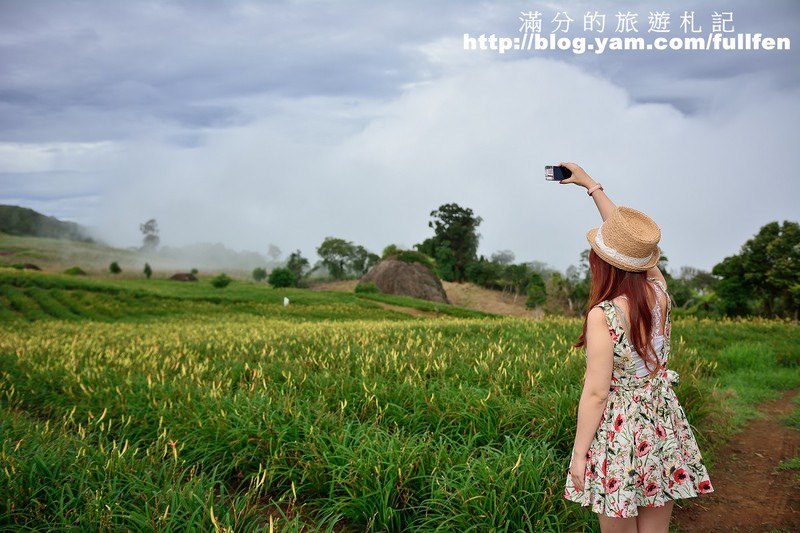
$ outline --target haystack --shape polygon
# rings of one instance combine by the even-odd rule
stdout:
[[[418,262],[408,262],[390,257],[373,266],[360,280],[359,285],[372,281],[381,292],[389,294],[408,296],[446,304],[451,304],[440,280],[430,268]]]

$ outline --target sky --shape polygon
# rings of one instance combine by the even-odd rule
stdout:
[[[602,222],[584,188],[544,181],[544,165],[570,161],[580,164],[616,203],[645,211],[662,229],[661,247],[674,273],[683,265],[709,270],[770,222],[800,219],[798,128],[800,117],[800,71],[798,63],[800,4],[794,0],[745,1],[637,2],[584,1],[559,2],[353,1],[329,2],[99,2],[1,0],[0,5],[0,203],[21,205],[90,227],[103,240],[120,248],[141,244],[140,224],[155,217],[164,246],[218,241],[234,249],[266,253],[269,243],[279,246],[285,259],[294,249],[316,262],[316,248],[329,236],[348,240],[380,255],[389,243],[408,249],[432,235],[430,212],[454,202],[481,217],[479,255],[511,249],[517,261],[540,261],[564,272],[588,246],[585,233]],[[582,26],[585,12],[606,14],[603,36],[657,36],[647,31],[650,13],[669,12],[670,37],[682,36],[679,15],[692,10],[701,36],[711,33],[714,12],[732,13],[727,30],[791,39],[792,50],[591,52],[464,50],[464,34],[519,38],[524,12],[540,11],[542,36],[595,37]],[[615,33],[617,13],[636,13],[638,33]],[[565,14],[573,20],[569,29],[557,23]]]

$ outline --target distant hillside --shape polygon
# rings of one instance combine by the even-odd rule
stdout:
[[[0,205],[0,231],[10,235],[43,237],[88,242],[95,242],[95,239],[91,238],[87,229],[74,222],[62,221],[54,217],[47,216],[29,208],[11,205]]]
[[[170,276],[176,272],[187,272],[196,267],[204,275],[222,272],[235,276],[249,278],[255,267],[262,267],[268,270],[284,265],[284,261],[271,261],[257,252],[232,250],[219,243],[200,243],[176,247],[161,246],[156,250],[144,251],[135,247],[127,248],[114,247],[100,241],[76,241],[71,239],[12,235],[0,231],[0,266],[27,263],[32,263],[46,271],[59,272],[77,265],[91,275],[118,278],[143,276],[142,271],[146,261],[158,277]],[[111,275],[108,269],[111,261],[116,261],[123,271],[121,275]]]

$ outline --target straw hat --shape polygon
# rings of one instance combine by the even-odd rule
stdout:
[[[599,228],[594,228],[588,231],[586,235],[593,250],[604,260],[610,264],[626,271],[637,272],[645,271],[656,265],[660,257],[660,252],[657,245],[661,236],[661,230],[653,220],[640,211],[624,206],[618,206]]]

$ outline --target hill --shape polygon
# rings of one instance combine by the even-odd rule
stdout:
[[[142,270],[145,262],[149,263],[156,277],[168,277],[178,271],[188,272],[194,267],[207,274],[223,272],[242,278],[249,278],[254,267],[272,268],[282,266],[283,262],[272,262],[256,252],[236,251],[217,243],[198,243],[182,246],[162,246],[152,251],[145,251],[134,248],[118,248],[96,241],[82,241],[60,238],[14,235],[0,231],[0,266],[27,263],[32,263],[49,272],[60,272],[73,266],[78,266],[93,276],[109,277],[108,268],[111,261],[117,261],[123,272],[117,277],[142,277]]]
[[[74,222],[63,221],[51,216],[47,216],[29,208],[13,205],[0,205],[0,231],[10,235],[43,237],[86,242],[95,242],[96,240],[91,237],[88,229]]]

